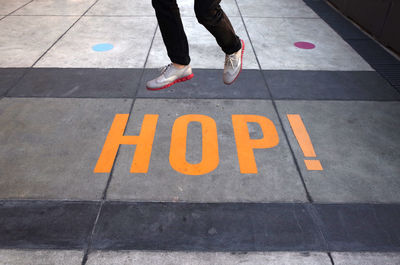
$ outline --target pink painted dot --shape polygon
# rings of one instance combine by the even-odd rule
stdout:
[[[314,49],[316,47],[313,43],[305,42],[298,42],[294,43],[295,46],[302,49]]]

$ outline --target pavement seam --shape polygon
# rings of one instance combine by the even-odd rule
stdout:
[[[6,90],[0,98],[0,100],[4,98],[8,93],[10,91],[19,83],[22,79],[30,70],[30,68],[26,68],[26,69],[23,73],[20,78],[19,78],[12,84],[8,90]],[[26,6],[34,1],[35,0],[31,0],[25,4],[1,18],[0,17],[0,21],[4,19],[9,16],[12,16],[12,14]]]
[[[8,93],[16,87],[19,83],[31,70],[31,68],[25,68],[25,69],[20,77],[16,79],[13,83],[3,94],[0,98],[0,100],[4,98],[5,97],[7,97]]]
[[[18,8],[6,15],[2,18],[0,20],[1,20],[7,17],[12,15],[14,13],[26,6],[34,1],[35,0],[32,0],[28,2]]]
[[[323,225],[323,221],[322,221],[320,216],[317,211],[314,204],[312,203],[309,204],[305,206],[305,207],[314,224],[317,231],[317,233],[319,233],[323,242],[325,250],[329,250],[328,244],[328,240],[326,239],[325,232]]]
[[[113,164],[104,190],[103,193],[100,206],[92,229],[91,234],[89,237],[88,244],[87,248],[84,250],[84,254],[81,265],[86,265],[90,253],[93,240],[93,238],[97,225],[103,206],[107,199],[107,192],[110,185],[115,167],[115,164]],[[137,94],[139,90],[139,87],[143,78],[145,69],[145,66],[149,57],[150,53],[156,34],[158,27],[158,22],[157,24],[154,31],[153,37],[148,50],[145,62],[144,62],[140,76],[136,85],[136,90],[135,94],[132,99],[132,102],[130,107],[129,114],[132,112],[136,97]],[[117,160],[119,155],[120,150],[119,148],[115,157],[115,160]],[[124,131],[124,135],[126,131],[128,126],[126,126]],[[127,123],[128,124],[129,122],[129,118]]]
[[[335,265],[334,260],[332,256],[331,252],[327,252],[329,258],[331,263],[331,265]]]
[[[249,33],[237,1],[238,0],[235,0],[236,5],[239,10],[239,11],[243,25],[249,40],[251,46],[255,55],[255,57],[259,67],[259,71],[261,72],[265,85],[266,86],[273,106],[277,116],[283,133],[288,144],[289,149],[291,153],[293,161],[295,165],[301,181],[306,194],[307,200],[311,203],[313,203],[313,199],[307,187],[303,176],[301,172],[300,167],[297,160],[285,129],[283,125],[283,121],[278,110],[274,99],[265,77],[259,60],[257,54],[255,50]]]
[[[26,69],[19,79],[7,90],[5,92],[1,98],[0,99],[7,96],[11,90],[13,90],[18,84],[33,68],[37,63],[39,61],[44,57],[47,53],[60,39],[64,37],[75,24],[89,11],[99,0],[96,0],[77,20],[62,34],[58,37],[54,43],[40,56],[31,66],[26,68]],[[18,9],[9,14],[9,15],[18,10]],[[34,1],[32,0],[32,1],[26,4],[26,5]],[[23,6],[19,8],[19,9],[23,7]]]
[[[87,12],[96,4],[97,4],[99,0],[97,0],[80,16],[79,17],[79,18],[60,36],[56,40],[39,58],[32,64],[31,68],[32,68],[47,54],[49,50],[53,48],[55,44],[67,34],[71,29],[72,28],[80,21],[82,17],[84,17]]]

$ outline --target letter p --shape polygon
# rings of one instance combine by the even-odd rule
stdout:
[[[232,115],[232,121],[235,137],[237,148],[237,153],[239,162],[240,170],[241,174],[254,174],[258,173],[257,167],[254,155],[253,149],[271,148],[279,144],[279,137],[275,126],[271,120],[263,116],[255,115]],[[249,133],[247,122],[252,122],[256,123],[260,126],[263,133],[263,138],[259,139],[251,139]]]

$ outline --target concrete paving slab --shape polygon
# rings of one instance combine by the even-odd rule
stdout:
[[[244,18],[245,23],[261,66],[265,70],[297,70],[362,71],[371,71],[372,69],[354,50],[321,19],[283,18]],[[301,49],[294,46],[294,43],[303,41],[313,43],[316,47],[313,49]]]
[[[384,79],[377,72],[371,71],[316,71],[271,70],[267,71],[263,71],[272,95],[276,99],[321,99],[350,100],[400,100],[400,94]]]
[[[299,251],[320,250],[323,245],[322,238],[304,204],[256,204],[230,203],[226,204],[220,203],[203,204],[173,203],[142,203],[106,202],[103,206],[102,211],[98,220],[92,243],[93,249],[150,250],[189,251],[278,251]]]
[[[27,265],[32,264],[33,261],[36,264],[52,264],[69,265],[73,265],[80,264],[82,260],[83,256],[83,251],[69,251],[65,250],[61,251],[53,250],[39,250],[35,251],[25,250],[0,250],[0,265],[8,265],[12,264],[15,265]]]
[[[77,19],[77,17],[33,16],[9,16],[0,21],[0,45],[2,48],[0,52],[0,67],[29,67],[66,31]]]
[[[191,17],[195,17],[194,6],[194,1],[192,0],[177,0],[178,5],[180,10],[181,16],[185,17],[187,16]],[[230,18],[234,16],[239,17],[240,15],[239,10],[236,4],[235,0],[223,0],[225,1],[221,1],[220,5],[223,10],[227,15]]]
[[[68,67],[75,68],[143,68],[145,61],[157,24],[155,17],[95,17],[84,17],[40,60],[36,66],[39,67],[59,67],[64,68]],[[111,50],[99,52],[92,49],[93,45],[108,43],[114,46]]]
[[[79,16],[83,14],[96,0],[85,0],[81,1],[71,0],[58,1],[54,0],[37,0],[30,3],[13,14],[14,15],[68,15]]]
[[[11,1],[7,0],[0,0],[0,15],[7,15],[12,12],[16,10],[26,4],[32,0],[15,0]]]
[[[323,229],[328,246],[328,249],[336,251],[348,251],[351,249],[354,251],[400,251],[400,232],[399,228],[400,218],[400,205],[362,204],[355,205],[351,204],[341,204],[331,205],[323,204],[321,205],[315,205],[316,211],[320,217]]]
[[[287,131],[291,145],[299,162],[300,168],[312,197],[318,202],[400,202],[400,197],[399,191],[400,187],[400,152],[400,104],[396,102],[372,102],[352,101],[348,102],[332,101],[277,101],[278,110],[283,118],[285,130]],[[314,147],[317,158],[321,160],[323,171],[307,171],[304,162],[305,158],[294,136],[285,114],[300,114]]]
[[[126,265],[134,263],[145,265],[167,264],[174,265],[189,265],[193,264],[202,265],[211,265],[216,264],[225,265],[234,265],[236,264],[249,265],[330,265],[331,264],[326,253],[306,253],[282,252],[274,253],[262,252],[240,253],[224,253],[218,252],[214,253],[206,252],[157,252],[135,251],[97,251],[90,254],[87,265],[114,264]]]
[[[0,248],[37,249],[82,249],[87,246],[89,237],[100,206],[100,202],[83,202],[49,201],[12,201],[0,202],[0,212],[1,216],[0,223]]]
[[[112,16],[155,16],[155,13],[151,3],[151,1],[142,1],[120,0],[99,0],[88,12],[86,15]]]
[[[241,11],[242,15],[245,17],[293,17],[314,18],[318,18],[318,15],[313,12],[302,0],[282,0],[278,1],[270,0],[261,0],[257,1],[257,4],[254,4],[254,1],[248,0],[238,0],[237,2]]]
[[[142,71],[142,69],[110,69],[78,68],[32,68],[24,77],[18,84],[18,85],[9,92],[7,96],[16,97],[79,97],[102,98],[119,98],[134,97]]]
[[[400,253],[341,253],[335,252],[331,254],[336,265],[357,265],[361,264],[366,265],[373,265],[377,264],[384,265],[393,265],[400,264]]]
[[[0,68],[0,97],[4,95],[17,81],[23,74],[27,69],[23,68]]]
[[[195,17],[183,17],[182,20],[188,40],[191,60],[191,66],[194,68],[219,69],[223,69],[224,67],[225,54],[218,45],[214,37],[199,23]],[[243,39],[245,43],[245,47],[243,63],[243,69],[259,69],[255,56],[249,41],[243,24],[241,18],[237,17],[231,17],[230,20],[238,36]],[[158,29],[152,46],[148,60],[146,64],[146,68],[158,68],[171,62],[169,58],[168,58],[166,49],[161,36],[160,30]]]
[[[108,194],[108,199],[144,201],[176,201],[199,202],[281,202],[306,201],[304,190],[294,164],[289,150],[273,108],[270,101],[262,100],[190,100],[160,99],[137,99],[124,135],[139,135],[142,122],[145,114],[159,114],[157,129],[155,133],[148,173],[130,173],[134,146],[121,145],[119,154],[114,166],[113,176]],[[172,168],[169,159],[172,128],[176,119],[186,114],[198,114],[210,116],[216,122],[220,157],[218,167],[213,171],[198,171],[203,175],[191,175],[180,173]],[[273,148],[254,150],[258,169],[258,174],[242,174],[239,167],[234,134],[232,124],[232,114],[248,114],[264,116],[273,121],[279,136],[279,144]],[[188,144],[186,157],[189,163],[197,164],[202,160],[201,127],[197,121],[188,126]],[[249,129],[252,138],[262,138],[263,134],[258,124],[250,124]]]
[[[222,80],[223,70],[209,69],[193,69],[194,78],[187,82],[178,83],[169,88],[157,91],[151,91],[146,88],[146,82],[161,74],[158,69],[146,69],[140,85],[137,97],[152,98],[229,98],[248,99],[252,98],[257,99],[269,99],[270,97],[268,90],[263,79],[262,74],[259,70],[252,70],[246,69],[241,72],[240,77],[236,80],[234,84],[228,86],[224,84]]]
[[[109,174],[93,174],[93,168],[96,162],[108,129],[105,125],[111,123],[116,113],[128,113],[132,101],[125,99],[61,99],[3,98],[0,102],[0,143],[2,147],[0,151],[0,198],[22,198],[65,199],[87,199],[92,200],[101,198]]]

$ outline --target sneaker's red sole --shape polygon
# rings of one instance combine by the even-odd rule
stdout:
[[[239,72],[233,81],[229,83],[223,82],[227,85],[230,85],[234,83],[236,81],[240,74],[242,70],[243,62],[243,56],[245,48],[245,45],[243,40],[241,40],[242,45],[241,60],[241,67]]]
[[[193,72],[192,74],[189,75],[185,77],[175,80],[175,81],[168,84],[162,87],[158,88],[151,88],[147,87],[148,90],[152,90],[153,91],[157,90],[161,90],[169,87],[177,83],[187,81],[193,78],[194,76]]]

